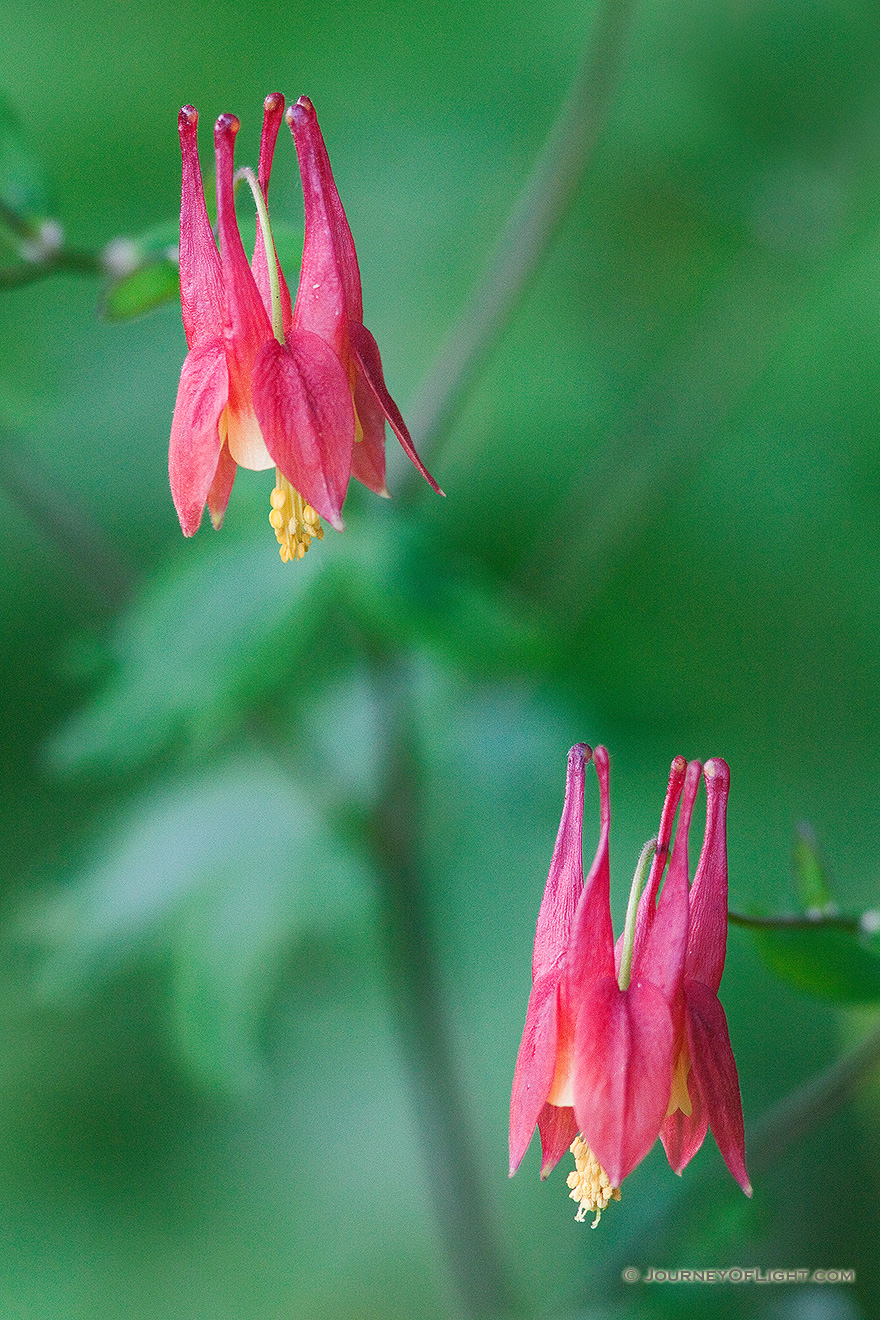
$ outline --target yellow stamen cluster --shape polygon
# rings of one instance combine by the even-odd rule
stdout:
[[[567,1184],[570,1189],[570,1198],[579,1202],[576,1220],[583,1223],[587,1212],[596,1214],[591,1227],[596,1228],[602,1213],[612,1199],[617,1201],[621,1200],[621,1189],[611,1187],[608,1176],[599,1164],[588,1145],[579,1134],[569,1149],[574,1156],[576,1168],[567,1178]]]
[[[285,562],[301,559],[308,549],[313,539],[323,539],[324,534],[318,513],[311,505],[307,504],[281,473],[277,472],[277,484],[271,495],[271,510],[269,518],[280,546],[280,557]]]

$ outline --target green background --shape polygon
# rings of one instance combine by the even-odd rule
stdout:
[[[380,798],[389,690],[403,691],[414,770],[420,896],[481,1196],[519,1311],[544,1317],[692,1314],[865,1318],[877,1311],[878,1095],[871,1085],[763,1168],[746,1203],[709,1140],[679,1183],[655,1149],[593,1232],[574,1221],[562,1167],[542,1186],[534,1148],[511,1183],[506,1173],[509,1088],[525,1012],[534,924],[561,809],[566,750],[575,740],[612,751],[612,873],[618,930],[638,849],[655,830],[673,755],[729,761],[731,908],[768,913],[797,909],[789,856],[797,822],[812,823],[845,912],[876,906],[880,848],[876,762],[880,668],[880,17],[868,0],[645,0],[634,5],[606,129],[542,262],[430,464],[448,498],[423,489],[389,503],[352,489],[346,528],[285,569],[267,521],[270,475],[240,473],[223,530],[183,542],[167,487],[167,442],[185,340],[175,304],[128,323],[102,320],[100,280],[70,273],[0,292],[0,451],[3,959],[0,971],[0,1315],[11,1320],[265,1320],[458,1315],[461,1304],[436,1210],[443,1157],[422,1126],[425,1081],[410,1064],[386,948],[369,822]],[[5,192],[26,178],[30,203],[87,250],[173,222],[179,205],[178,107],[197,105],[206,175],[213,118],[228,110],[242,118],[237,161],[255,163],[263,97],[273,89],[314,100],[361,258],[366,315],[403,414],[471,293],[573,79],[595,11],[567,0],[288,5],[3,3],[3,93],[20,130],[6,129]],[[731,930],[723,994],[739,1068],[747,1130],[781,1098],[844,1052],[872,1021],[872,1010],[824,1003],[773,977],[743,929]],[[624,1286],[621,1266],[856,1269],[855,1286]],[[294,151],[284,130],[273,181],[273,218],[292,227],[287,277],[295,283],[301,206]],[[389,443],[389,489],[403,494],[406,460]],[[591,855],[599,811],[589,772],[585,835]]]

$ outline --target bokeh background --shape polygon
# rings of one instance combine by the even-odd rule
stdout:
[[[282,566],[267,519],[270,474],[239,474],[224,528],[182,540],[167,487],[167,440],[185,341],[174,301],[137,320],[108,319],[106,279],[70,271],[0,291],[0,454],[3,954],[0,971],[0,1312],[5,1320],[360,1320],[473,1313],[449,1249],[447,1153],[431,1136],[431,1061],[419,1056],[393,914],[419,942],[459,1108],[457,1135],[504,1284],[493,1306],[543,1318],[723,1314],[842,1320],[878,1313],[878,1088],[869,1081],[770,1160],[747,1203],[709,1140],[679,1182],[655,1149],[593,1232],[575,1222],[562,1167],[542,1186],[536,1149],[507,1180],[507,1105],[528,991],[534,924],[561,808],[566,752],[573,741],[605,742],[612,754],[614,908],[619,924],[639,847],[655,831],[671,757],[725,756],[730,765],[731,907],[760,914],[798,911],[790,857],[797,822],[813,826],[844,913],[878,905],[877,747],[880,657],[880,17],[870,0],[633,0],[603,132],[547,250],[430,461],[447,499],[416,489],[389,443],[391,503],[352,489],[343,537],[330,531],[299,566]],[[469,301],[590,43],[595,4],[506,0],[205,4],[2,0],[3,200],[25,215],[57,218],[72,246],[95,254],[120,236],[168,245],[179,205],[178,107],[197,105],[207,174],[214,117],[240,115],[238,162],[255,164],[263,97],[274,89],[315,101],[361,260],[367,316],[404,415]],[[871,1029],[872,1004],[823,1001],[771,973],[746,930],[732,929],[723,993],[739,1067],[747,1129]],[[856,1284],[693,1287],[621,1283],[621,1266],[855,1269]],[[282,132],[271,201],[293,283],[302,215],[294,150]],[[396,792],[405,817],[396,909],[389,901],[383,797]],[[585,829],[591,855],[599,811],[589,777]],[[7,230],[0,258],[20,266],[20,236]]]

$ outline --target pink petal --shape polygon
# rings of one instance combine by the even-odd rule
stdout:
[[[198,528],[217,469],[222,445],[219,423],[228,398],[228,379],[226,357],[222,343],[216,342],[191,349],[183,364],[172,425],[169,450],[169,475],[173,499],[185,536],[192,536]]]
[[[633,982],[622,992],[613,976],[606,976],[593,986],[581,1007],[575,1035],[574,1109],[578,1127],[614,1186],[618,1186],[649,1151],[660,1131],[670,1097],[674,1032],[670,1011],[662,994],[648,982]]]
[[[538,1119],[551,1088],[556,1068],[558,1031],[558,991],[561,969],[557,966],[535,981],[530,994],[524,1030],[516,1064],[511,1095],[509,1144],[511,1177],[517,1169],[528,1147]]]
[[[208,343],[222,335],[225,302],[221,264],[207,212],[197,146],[198,112],[191,106],[184,106],[179,113],[178,122],[182,159],[182,179],[179,259],[182,313],[187,342],[190,348]]]
[[[723,760],[714,759],[707,762],[704,768],[707,794],[707,821],[701,853],[690,895],[690,926],[685,971],[687,977],[702,982],[717,992],[722,976],[726,953],[728,888],[726,830],[726,813],[729,788],[729,768]]]
[[[367,388],[371,391],[399,440],[405,452],[421,474],[439,495],[444,493],[424,466],[416,451],[413,441],[400,413],[385,384],[379,350],[373,335],[360,323],[350,322],[349,329],[351,348],[358,370]]]
[[[335,183],[327,152],[314,107],[304,95],[286,114],[295,143],[303,185],[306,219],[306,251],[311,240],[315,246],[309,253],[309,263],[304,250],[303,269],[320,270],[325,261],[331,261],[335,274],[339,278],[347,320],[361,322],[363,318],[360,274],[353,239]]]
[[[728,1169],[747,1195],[753,1194],[745,1166],[744,1131],[738,1076],[723,1008],[713,990],[698,981],[685,982],[686,1016],[691,1067],[689,1082],[693,1080],[711,1129]]]
[[[301,274],[294,311],[294,325],[321,335],[347,367],[350,355],[348,323],[355,307],[360,320],[360,279],[353,243],[335,186],[323,141],[312,104],[303,98],[288,111],[287,118],[292,130],[298,158],[304,198],[305,232]]]
[[[637,915],[634,945],[634,957],[636,956],[646,933],[653,920],[660,881],[669,857],[669,848],[675,814],[682,791],[687,765],[685,758],[678,756],[673,760],[657,838],[657,850],[652,861],[647,884],[640,900]]]
[[[573,919],[583,888],[582,827],[585,767],[593,754],[587,744],[577,744],[569,750],[564,804],[556,841],[538,917],[532,967],[533,979],[537,979],[557,964],[568,946]]]
[[[340,514],[351,470],[355,423],[351,394],[345,373],[335,354],[319,336],[297,329],[286,346],[271,339],[258,354],[253,371],[253,396],[257,417],[273,461],[303,498],[336,528],[342,530]]]
[[[541,1179],[546,1178],[561,1158],[569,1149],[578,1133],[578,1128],[572,1107],[545,1104],[538,1117],[538,1125],[542,1148]]]
[[[634,950],[632,979],[645,979],[658,987],[670,1004],[676,999],[680,988],[688,936],[689,904],[688,836],[694,802],[700,781],[702,769],[700,762],[694,760],[687,767],[672,860],[653,917],[647,922],[642,944]]]
[[[217,172],[217,216],[221,258],[227,298],[227,350],[243,382],[248,378],[256,354],[265,342],[272,337],[271,326],[242,245],[235,214],[233,184],[235,138],[239,128],[237,117],[228,114],[220,116],[215,126],[215,148]]]
[[[614,975],[614,942],[610,911],[609,841],[610,817],[609,762],[606,749],[600,746],[595,749],[594,758],[600,789],[600,839],[594,859],[575,912],[569,945],[567,992],[572,1004],[579,1003],[593,984],[601,978]]]

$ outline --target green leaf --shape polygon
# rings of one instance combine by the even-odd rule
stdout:
[[[819,921],[812,925],[780,925],[772,927],[749,927],[763,961],[776,975],[801,990],[821,998],[839,1002],[856,1003],[880,1003],[880,956],[871,949],[857,932]]]
[[[364,912],[364,874],[343,843],[333,836],[296,783],[269,762],[256,758],[237,760],[148,793],[106,839],[95,867],[76,878],[66,892],[47,901],[27,920],[30,933],[52,948],[41,967],[37,987],[41,999],[65,1003],[85,997],[129,960],[157,955],[172,966],[167,1024],[183,1064],[204,1084],[234,1089],[247,1085],[259,1070],[258,1027],[275,990],[285,953],[301,938],[330,932]]]

